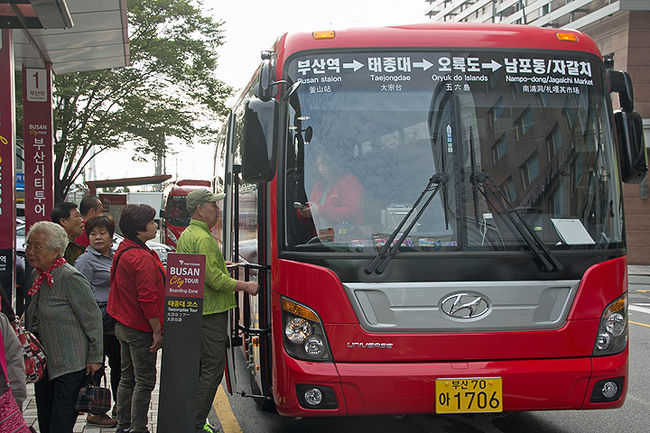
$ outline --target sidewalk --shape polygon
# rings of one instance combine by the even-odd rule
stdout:
[[[628,268],[628,275],[649,275],[650,277],[650,266],[644,265],[629,265]]]
[[[153,392],[149,412],[149,429],[150,433],[157,433],[157,427],[156,427],[158,412],[157,414],[158,407],[160,374],[161,370],[161,351],[159,351],[157,365],[157,382]],[[27,399],[25,400],[23,414],[28,425],[33,427],[38,433],[37,409],[34,394],[34,386],[28,383],[27,388]],[[108,428],[92,425],[86,423],[86,414],[78,416],[74,429],[74,433],[114,433],[116,427]],[[107,369],[107,379],[110,384],[110,369]]]

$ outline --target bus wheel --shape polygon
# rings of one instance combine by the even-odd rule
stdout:
[[[257,397],[253,397],[258,408],[259,409],[265,412],[276,413],[276,408],[273,400],[271,397],[267,398]],[[250,375],[251,394],[256,395],[262,395],[262,392],[259,387],[255,379],[255,375]]]

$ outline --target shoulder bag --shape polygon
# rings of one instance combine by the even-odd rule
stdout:
[[[24,328],[18,319],[11,323],[11,324],[24,350],[24,355],[26,379],[26,383],[34,383],[38,381],[44,376],[47,360],[43,346],[32,332]]]

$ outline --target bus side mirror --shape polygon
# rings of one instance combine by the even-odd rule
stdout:
[[[277,87],[274,81],[274,69],[269,59],[265,59],[261,66],[259,74],[259,80],[254,90],[254,93],[256,97],[265,102],[270,100],[276,96],[277,92]]]
[[[164,219],[165,217],[165,211],[164,209],[160,209],[159,215],[161,219]]]
[[[610,89],[610,93],[613,92],[618,93],[620,106],[624,112],[632,112],[634,109],[634,95],[632,82],[628,73],[626,72],[609,69],[607,72],[607,78]]]
[[[642,117],[635,111],[628,112],[616,110],[614,116],[620,152],[620,159],[621,177],[623,182],[633,184],[639,184],[646,178],[648,166],[647,159],[647,154],[644,137]]]
[[[242,178],[247,182],[253,183],[270,181],[275,176],[276,154],[276,149],[274,145],[274,122],[277,110],[277,100],[273,99],[266,101],[253,97],[246,104],[245,108],[242,135]]]

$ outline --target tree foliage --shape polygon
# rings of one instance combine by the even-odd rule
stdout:
[[[168,138],[173,137],[190,144],[196,140],[202,141],[214,136],[214,119],[225,114],[225,100],[233,91],[216,77],[217,49],[223,42],[222,23],[204,14],[200,0],[127,0],[130,59],[131,66],[91,72],[81,72],[58,75],[54,80],[54,155],[55,201],[62,201],[73,183],[96,154],[108,149],[116,149],[127,143],[134,143],[139,158],[149,155],[163,156],[167,152]]]

